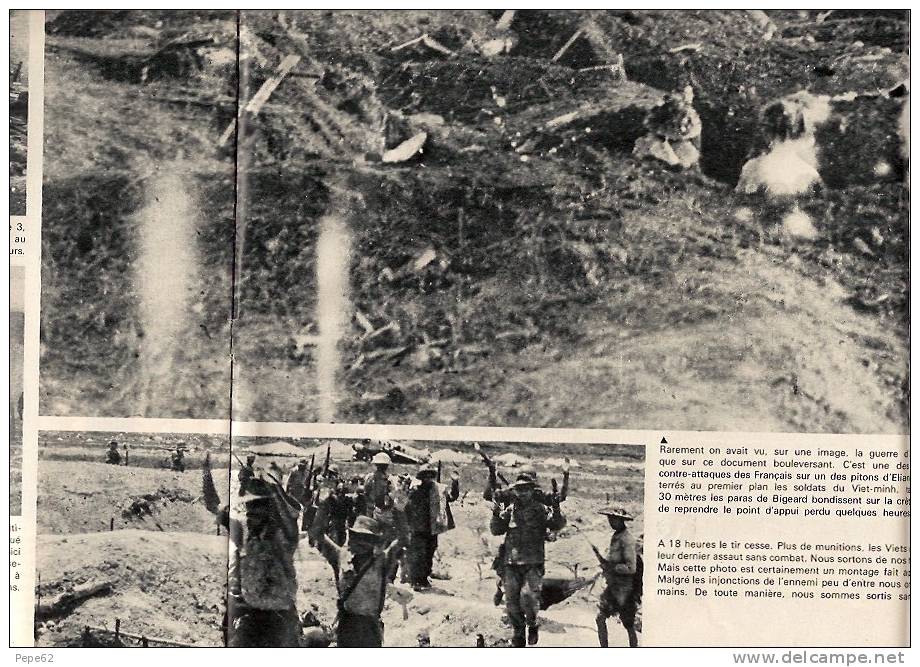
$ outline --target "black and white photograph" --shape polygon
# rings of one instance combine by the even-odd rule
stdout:
[[[236,114],[237,21],[234,11],[71,11],[46,11],[41,305],[40,414],[60,416],[194,418],[228,418],[230,398],[230,331],[235,183],[233,144],[219,145],[219,138]]]
[[[226,437],[122,433],[42,432],[39,451],[36,641],[38,646],[379,646],[634,646],[641,645],[645,450],[641,445],[235,438],[229,453]]]
[[[230,452],[228,437],[179,434],[44,431],[39,434],[36,529],[35,647],[142,647],[222,646],[228,562],[228,536],[218,517],[222,508],[210,506],[215,492],[203,497],[202,469],[209,468],[210,489],[220,488],[226,503]]]
[[[29,12],[24,10],[11,10],[9,14],[10,28],[10,52],[9,71],[10,93],[10,189],[10,215],[23,217],[26,213],[26,182],[28,131],[29,84]]]
[[[610,428],[903,434],[908,429],[908,12],[888,10],[634,10],[48,11],[47,15],[42,304],[41,414],[221,418],[255,421]]]
[[[20,266],[11,266],[10,271],[10,308],[9,345],[10,390],[9,397],[9,458],[10,462],[9,475],[9,504],[10,516],[20,516],[22,512],[22,478],[23,444],[24,349],[25,305],[25,269]]]
[[[234,327],[234,417],[244,420],[548,427],[770,431],[904,433],[908,418],[908,193],[905,181],[908,13],[872,11],[653,11],[250,11],[241,13],[241,122],[238,224],[237,317]]]
[[[233,439],[230,522],[238,521],[239,538],[231,534],[228,646],[417,647],[636,646],[641,645],[645,450],[642,445],[490,442],[447,442],[241,438]],[[267,509],[276,532],[264,531]]]

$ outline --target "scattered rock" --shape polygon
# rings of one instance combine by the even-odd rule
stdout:
[[[803,240],[813,240],[818,237],[818,232],[809,216],[797,207],[796,207],[786,215],[782,221],[783,230],[792,237]]]
[[[407,161],[421,152],[426,140],[428,136],[426,132],[420,132],[409,139],[403,142],[397,147],[383,153],[382,162],[387,163],[398,163]]]

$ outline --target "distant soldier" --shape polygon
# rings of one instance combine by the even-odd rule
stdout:
[[[246,494],[231,505],[229,522],[231,547],[229,578],[227,645],[233,647],[298,647],[301,633],[300,619],[296,607],[297,583],[293,557],[299,541],[299,519],[301,506],[285,492],[275,471],[255,471],[246,481]]]
[[[545,542],[547,530],[556,531],[565,526],[565,520],[557,503],[546,505],[538,494],[535,482],[530,474],[522,473],[510,487],[511,497],[507,505],[496,505],[490,525],[492,534],[505,536],[502,555],[503,567],[503,585],[507,612],[513,628],[512,647],[524,647],[526,630],[526,644],[535,645],[539,638],[538,614],[540,607],[542,580],[545,573]]]
[[[287,493],[306,506],[308,500],[307,496],[312,476],[312,472],[309,468],[309,463],[307,459],[300,459],[297,465],[289,476],[286,488]]]
[[[635,621],[642,594],[642,573],[641,558],[638,554],[636,540],[627,527],[626,522],[634,519],[622,509],[616,508],[605,508],[598,512],[607,517],[610,526],[614,531],[605,557],[592,545],[594,552],[601,564],[606,585],[599,599],[596,620],[599,643],[601,647],[608,647],[607,618],[618,615],[628,635],[630,647],[638,647],[638,641],[635,625]]]
[[[367,516],[359,516],[349,530],[346,546],[338,545],[324,533],[329,523],[330,501],[333,491],[330,484],[321,490],[318,510],[310,532],[314,543],[333,568],[338,591],[337,642],[338,647],[382,647],[384,639],[384,625],[381,619],[387,585],[406,541],[406,527],[404,511],[407,498],[398,490],[393,497],[392,511],[395,523],[397,538],[391,541],[384,539],[385,530],[379,521]]]
[[[394,481],[388,472],[391,461],[390,456],[383,452],[379,452],[372,458],[371,462],[375,467],[374,471],[365,476],[363,485],[368,507],[367,510],[369,514],[375,509],[387,509],[390,503],[390,499],[394,486]]]
[[[407,549],[407,558],[410,582],[416,591],[431,587],[430,579],[434,555],[437,549],[439,535],[454,528],[455,526],[449,503],[458,500],[460,491],[459,474],[455,471],[451,471],[451,483],[448,487],[437,482],[437,469],[429,464],[425,464],[419,470],[409,490],[406,514],[410,537]]]
[[[246,464],[242,466],[238,475],[239,487],[239,495],[242,496],[247,493],[249,482],[254,478],[254,470],[256,459],[256,454],[249,454],[246,460]]]
[[[118,449],[118,445],[117,441],[113,440],[109,442],[105,463],[113,465],[120,465],[122,459]]]
[[[348,528],[354,524],[357,515],[355,495],[350,493],[348,488],[340,478],[337,467],[330,465],[325,478],[331,489],[331,494],[328,501],[329,507],[329,523],[327,529],[327,533],[334,542],[340,546],[345,544]]]
[[[393,497],[400,483],[399,478],[389,474],[390,456],[383,452],[379,452],[373,458],[371,462],[375,467],[374,471],[365,476],[363,483],[364,500],[363,505],[364,514],[380,522],[384,531],[384,535],[387,541],[391,541],[395,536],[393,513]]]
[[[178,472],[185,472],[186,468],[185,461],[185,444],[180,442],[175,451],[171,456],[171,470]]]
[[[315,528],[322,531],[339,546],[345,544],[348,529],[354,522],[357,515],[356,494],[351,493],[347,485],[340,480],[338,468],[334,465],[330,465],[323,476],[317,475],[315,487],[319,489],[327,488],[327,510],[325,514],[327,526]],[[309,495],[313,503],[305,513],[304,525],[311,535],[316,531],[310,530],[318,515],[318,490]],[[317,546],[311,539],[311,546]]]
[[[346,491],[352,503],[351,517],[349,523],[353,523],[356,516],[367,514],[366,508],[367,502],[363,485],[363,479],[359,476],[355,475],[350,478],[345,486]]]

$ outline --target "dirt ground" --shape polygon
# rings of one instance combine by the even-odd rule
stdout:
[[[64,616],[50,619],[39,628],[36,646],[75,646],[85,626],[114,630],[116,619],[120,619],[123,632],[198,646],[222,646],[221,622],[225,601],[227,562],[227,537],[179,532],[160,532],[137,529],[122,530],[60,535],[38,535],[37,554],[38,593],[44,601],[79,585],[112,582],[110,594],[88,598]]]
[[[26,214],[26,183],[27,149],[29,62],[29,12],[17,10],[10,13],[10,183],[10,215],[22,216]]]
[[[118,466],[80,461],[54,461],[42,460],[40,464],[38,498],[38,529],[39,533],[62,534],[107,531],[114,520],[115,530],[133,529],[196,532],[216,535],[216,519],[204,507],[201,497],[201,478],[199,469],[178,473],[172,471]],[[215,472],[215,484],[222,489],[228,488],[227,473]]]
[[[474,647],[477,635],[482,633],[487,646],[508,646],[511,632],[502,607],[494,606],[495,579],[490,564],[502,539],[489,535],[488,525],[491,509],[481,497],[484,479],[480,466],[471,469],[464,465],[461,480],[462,489],[472,489],[463,502],[451,506],[458,527],[440,537],[431,592],[414,592],[404,584],[397,584],[413,597],[407,606],[409,618],[405,619],[400,605],[389,598],[383,617],[386,627],[385,646],[417,646],[419,634],[428,634],[433,646]],[[570,577],[577,564],[578,574],[591,579],[599,570],[587,540],[604,549],[611,533],[605,518],[595,513],[604,503],[609,489],[611,502],[623,505],[638,517],[629,529],[641,537],[643,530],[642,499],[644,485],[640,465],[632,469],[606,470],[593,473],[574,472],[569,498],[562,506],[570,524],[560,532],[557,540],[546,545],[546,576]],[[596,646],[595,607],[602,582],[579,592],[564,602],[541,613],[542,621],[540,646]],[[335,591],[331,568],[315,550],[303,545],[298,551],[299,604],[305,609],[315,604],[320,621],[329,624],[335,617]],[[617,620],[611,619],[608,623],[611,646],[628,646],[625,631]],[[543,485],[547,486],[548,470],[537,468]]]
[[[216,518],[205,509],[202,499],[201,464],[206,453],[210,452],[216,485],[227,497],[229,456],[227,439],[219,436],[43,432],[40,437],[38,484],[38,532],[44,534],[66,534],[131,529],[195,532],[211,535],[216,534]],[[180,441],[188,447],[185,473],[169,470],[169,456]],[[115,439],[118,443],[123,465],[104,464],[108,441]],[[128,444],[128,465],[124,465],[125,444]]]
[[[45,441],[39,465],[38,548],[39,592],[45,600],[83,585],[111,582],[112,591],[90,598],[39,624],[38,644],[42,646],[75,645],[84,626],[112,629],[117,618],[124,632],[197,645],[219,645],[227,555],[227,534],[216,536],[214,519],[195,497],[200,493],[200,473],[196,468],[182,475],[154,467],[114,466],[78,459],[79,446],[62,435],[53,447]],[[479,633],[489,646],[506,646],[510,632],[502,608],[493,606],[494,578],[489,566],[501,539],[488,535],[489,506],[481,497],[487,474],[482,463],[445,464],[444,473],[456,468],[461,474],[461,499],[452,505],[457,527],[440,538],[433,590],[412,595],[406,620],[399,604],[389,599],[384,612],[387,646],[417,646],[419,634],[428,633],[434,646],[473,646]],[[490,443],[487,449],[494,457],[511,451],[536,462],[541,485],[548,489],[551,478],[562,479],[558,465],[563,455],[575,458],[568,500],[562,505],[569,523],[547,547],[547,576],[571,576],[573,572],[590,579],[599,570],[587,540],[604,549],[610,530],[596,510],[607,503],[622,505],[637,517],[630,529],[638,536],[643,535],[644,452],[636,446],[533,445],[517,443]],[[594,585],[543,613],[542,646],[594,646],[596,641],[593,610],[600,587]],[[331,624],[335,614],[335,591],[331,568],[304,538],[296,554],[299,611],[313,610],[320,623]],[[153,515],[122,514],[138,498],[152,500]],[[338,461],[342,474],[366,474],[369,464]],[[222,498],[227,499],[227,468],[215,468],[215,481]],[[626,635],[617,621],[610,620],[611,643],[626,645]],[[473,457],[469,445],[429,443],[440,449],[444,445]],[[414,472],[414,467],[396,465],[393,473]],[[294,458],[276,459],[284,467],[294,464]],[[99,450],[82,447],[83,457]],[[514,466],[501,471],[513,477]]]
[[[331,210],[342,218],[350,236],[348,328],[340,345],[336,421],[524,426],[572,426],[834,432],[902,432],[907,428],[908,198],[899,125],[906,71],[905,15],[887,12],[769,12],[774,29],[749,12],[522,11],[513,19],[509,54],[485,58],[477,49],[494,36],[499,12],[246,12],[244,98],[251,96],[286,54],[302,60],[245,130],[240,142],[240,207],[234,208],[232,155],[215,145],[234,113],[235,75],[224,62],[235,37],[233,16],[219,13],[119,12],[97,16],[94,23],[67,12],[53,14],[48,28],[43,320],[42,413],[211,417],[226,416],[234,209],[239,215],[238,312],[233,324],[237,417],[245,420],[308,421],[318,419],[315,260],[319,219]],[[181,326],[183,344],[150,387],[136,362],[145,345],[136,278],[138,222],[151,164],[169,171],[178,160],[201,215],[195,223],[201,288]],[[823,191],[801,204],[814,221],[816,239],[798,240],[782,232],[769,208],[732,193],[742,165],[759,147],[758,112],[767,101],[802,90],[835,96],[830,121],[818,135]],[[701,170],[679,174],[631,155],[646,109],[689,84],[703,124]],[[177,34],[213,36],[197,64],[165,57]],[[406,162],[383,164],[378,156],[418,130],[428,133],[422,155]],[[450,58],[419,45],[394,48],[425,32],[456,53]],[[552,57],[588,18],[592,26],[555,62]],[[580,120],[557,130],[551,122],[575,110]],[[606,67],[621,54],[628,81]]]

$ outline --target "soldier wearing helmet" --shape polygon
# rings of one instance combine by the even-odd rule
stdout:
[[[374,466],[374,471],[366,475],[363,486],[364,491],[363,514],[376,520],[380,525],[384,540],[389,542],[396,538],[396,525],[393,508],[393,500],[395,495],[400,488],[400,480],[395,476],[389,474],[389,468],[392,462],[390,456],[384,452],[377,452],[371,461]],[[395,577],[395,569],[391,576]]]
[[[386,509],[390,503],[390,498],[393,492],[395,481],[388,473],[391,462],[390,456],[383,452],[377,452],[371,461],[375,468],[373,472],[369,473],[364,480],[364,490],[367,501],[367,506],[368,515],[372,515],[373,508]]]
[[[556,531],[564,527],[566,521],[560,510],[558,501],[550,494],[551,503],[544,502],[545,494],[538,494],[534,474],[523,469],[508,490],[509,501],[496,503],[490,525],[491,534],[505,537],[500,557],[506,610],[513,629],[512,647],[522,647],[537,644],[539,639],[538,613],[540,609],[542,582],[545,571],[545,552],[544,547],[547,531]]]

